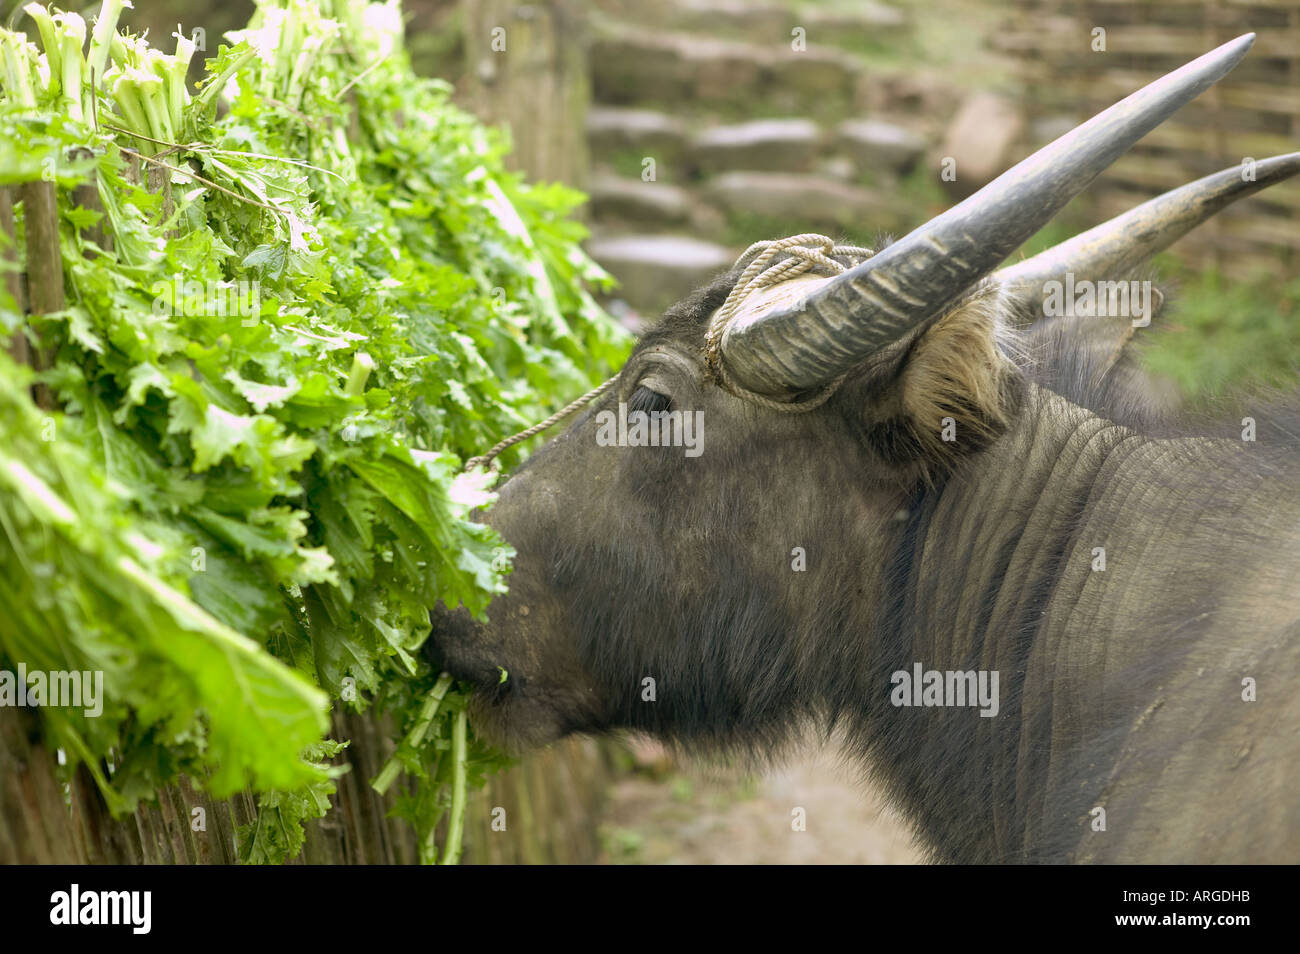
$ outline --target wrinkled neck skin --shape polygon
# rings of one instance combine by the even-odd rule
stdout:
[[[1296,860],[1299,818],[1289,793],[1298,744],[1267,730],[1280,719],[1294,719],[1300,606],[1294,579],[1300,522],[1294,476],[1242,471],[1247,487],[1226,500],[1212,475],[1245,452],[1228,441],[1151,439],[1106,420],[1032,385],[1009,433],[962,465],[942,486],[918,495],[898,518],[885,560],[879,610],[861,665],[863,710],[851,713],[839,702],[853,748],[920,830],[938,861],[968,862]],[[982,718],[980,706],[896,706],[890,701],[891,675],[925,669],[998,672],[997,714]],[[1292,699],[1243,702],[1246,676]],[[1261,540],[1278,559],[1260,566]]]

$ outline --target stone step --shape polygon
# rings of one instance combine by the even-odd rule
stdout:
[[[639,104],[730,106],[751,115],[756,107],[799,114],[810,110],[824,114],[843,113],[854,102],[861,68],[859,61],[842,51],[810,44],[806,50],[794,51],[787,36],[765,45],[681,33],[641,30],[624,25],[606,24],[592,45],[591,64],[594,100],[605,105]]]
[[[768,219],[785,221],[807,230],[825,230],[850,229],[855,240],[865,240],[881,232],[900,232],[908,226],[912,211],[893,192],[857,187],[827,176],[811,174],[760,172],[728,172],[709,180],[704,187],[706,196],[730,213],[743,213]]]
[[[645,171],[646,159],[653,159],[655,175],[679,183],[726,171],[781,172],[817,172],[841,180],[861,180],[871,183],[890,182],[910,172],[927,151],[928,138],[904,125],[881,119],[848,119],[831,128],[806,119],[766,119],[733,124],[707,125],[688,135],[684,121],[655,111],[601,107],[592,111],[593,118],[588,124],[591,156],[596,167],[610,167],[620,175],[630,177]]]
[[[795,8],[789,4],[767,0],[676,0],[676,3],[664,4],[666,21],[677,29],[707,32],[712,35],[741,35],[753,38],[763,36],[788,37],[798,21]]]
[[[902,9],[872,0],[853,0],[852,4],[804,4],[796,13],[797,25],[806,26],[809,42],[819,41],[830,34],[837,45],[848,46],[880,45],[908,33],[912,27],[909,17]]]
[[[967,96],[948,128],[941,149],[941,155],[955,159],[955,178],[944,183],[952,195],[959,198],[967,197],[1007,169],[1018,157],[1016,147],[1025,129],[1024,114],[1015,103],[1005,97],[986,91],[976,91]]]
[[[778,0],[683,0],[647,2],[643,0],[598,0],[597,5],[609,15],[625,21],[653,28],[706,33],[711,36],[784,39],[788,42],[795,28],[803,27],[810,42],[830,42],[843,46],[894,40],[911,29],[911,20],[902,9],[876,0],[844,0],[828,3],[824,0],[795,4]]]
[[[733,264],[737,253],[720,245],[684,236],[653,234],[625,234],[593,238],[587,244],[587,253],[620,281],[620,288],[614,293],[639,311],[649,314],[658,313]]]
[[[588,111],[586,126],[589,147],[594,161],[609,161],[614,155],[622,153],[654,158],[658,163],[672,163],[684,153],[688,138],[686,125],[680,118],[653,110],[629,109],[595,106]]]
[[[621,177],[606,171],[594,173],[586,187],[593,217],[602,221],[619,221],[640,223],[651,225],[684,223],[690,219],[693,204],[691,196],[685,189],[668,184]]]
[[[876,119],[850,119],[840,123],[836,130],[836,146],[852,160],[860,173],[873,178],[883,171],[903,175],[912,168],[925,152],[926,140],[917,133],[898,124]]]
[[[696,167],[706,173],[735,169],[758,171],[806,171],[811,167],[823,137],[818,125],[807,119],[766,119],[732,125],[713,126],[698,133],[691,142],[691,156]]]

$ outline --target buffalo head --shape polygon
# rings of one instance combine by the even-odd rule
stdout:
[[[916,525],[917,501],[949,483],[1023,421],[1032,394],[1014,331],[1045,283],[1072,272],[1098,279],[1126,273],[1230,201],[1300,171],[1300,154],[1262,161],[1248,181],[1233,168],[1167,194],[1048,252],[995,273],[996,267],[1135,141],[1229,70],[1249,49],[1249,35],[1225,45],[1141,90],[1039,151],[959,205],[875,253],[829,247],[815,236],[747,253],[733,270],[678,304],[641,340],[611,387],[569,427],[505,480],[486,518],[518,552],[507,595],[493,601],[485,625],[458,611],[434,610],[430,651],[442,666],[479,687],[475,725],[511,747],[536,745],[569,733],[628,727],[679,740],[768,751],[803,721],[832,719],[888,685],[874,661],[898,635],[882,623],[929,557],[901,566],[893,558]]]

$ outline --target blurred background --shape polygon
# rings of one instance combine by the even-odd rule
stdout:
[[[1250,56],[1230,75],[1141,142],[1025,248],[1030,254],[1164,191],[1235,164],[1300,149],[1300,0],[1013,0],[891,0],[693,0],[518,3],[507,0],[408,2],[410,46],[421,68],[454,82],[461,102],[485,119],[510,128],[518,148],[516,162],[533,177],[561,179],[589,193],[590,253],[623,283],[611,308],[635,327],[730,262],[751,242],[812,230],[870,245],[882,233],[901,235],[970,193],[1032,151],[1143,85],[1245,31],[1259,34]],[[1160,328],[1136,343],[1157,386],[1185,399],[1202,400],[1237,384],[1293,381],[1300,352],[1297,324],[1300,181],[1291,181],[1229,208],[1158,260],[1163,287],[1173,295]],[[494,25],[521,45],[503,53],[491,47]],[[955,161],[955,179],[941,177],[945,157]]]
[[[1003,0],[825,0],[405,0],[408,46],[418,72],[453,83],[457,102],[511,136],[514,166],[533,180],[561,182],[587,192],[588,252],[621,283],[604,301],[617,318],[637,330],[756,241],[814,230],[869,245],[881,234],[901,235],[975,190],[1036,148],[1153,79],[1243,32],[1259,33],[1253,52],[1231,75],[1141,142],[1023,250],[1028,255],[1166,190],[1222,168],[1300,148],[1300,0]],[[779,771],[681,763],[647,741],[633,739],[613,747],[581,741],[540,754],[496,781],[471,811],[468,861],[745,862],[907,862],[921,859],[905,829],[837,758],[835,745],[813,742]],[[1156,260],[1169,303],[1134,344],[1155,386],[1172,401],[1203,402],[1232,387],[1295,382],[1300,364],[1300,181],[1251,197],[1216,217]],[[249,0],[138,0],[122,23],[160,43],[175,30],[202,30],[211,56],[225,30],[242,27],[253,7]],[[487,832],[488,807],[503,803],[529,821],[506,842]],[[792,807],[807,811],[808,831],[791,831]],[[5,2],[5,18],[15,23],[20,4]]]

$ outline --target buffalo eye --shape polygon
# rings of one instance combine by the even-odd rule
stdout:
[[[671,407],[671,399],[667,396],[652,390],[644,386],[639,386],[633,393],[628,401],[628,412],[639,411],[649,412],[666,411]]]

